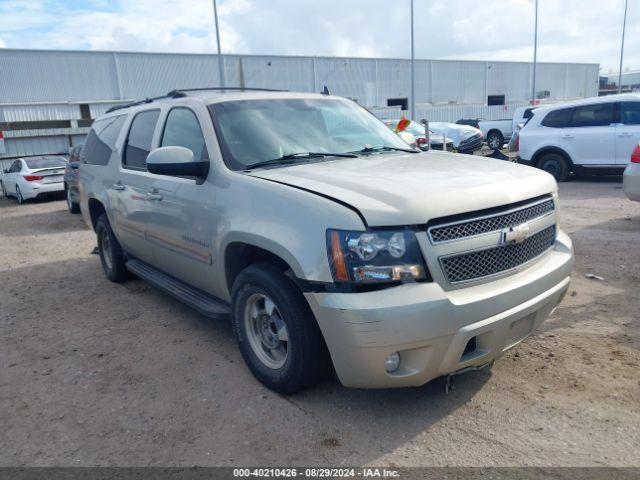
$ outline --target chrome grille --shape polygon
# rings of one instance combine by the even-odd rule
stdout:
[[[540,231],[518,244],[512,244],[441,258],[440,262],[447,281],[454,283],[468,281],[486,277],[511,270],[534,259],[553,246],[556,235],[556,227],[553,225]]]
[[[477,219],[459,222],[447,225],[431,227],[429,230],[429,235],[433,244],[469,237],[500,230],[513,226],[521,224],[536,218],[541,217],[552,212],[555,207],[553,198],[548,200],[513,211]]]

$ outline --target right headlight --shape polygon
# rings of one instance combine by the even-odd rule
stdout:
[[[414,232],[408,229],[400,230],[392,230],[348,231],[327,229],[327,249],[333,277],[336,282],[348,282],[360,284],[369,283],[386,283],[419,281],[428,279],[427,270]]]

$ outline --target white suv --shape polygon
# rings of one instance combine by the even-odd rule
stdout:
[[[570,172],[583,173],[621,174],[628,163],[631,153],[640,140],[640,94],[625,94],[594,98],[534,109],[534,114],[519,133],[519,162],[535,166],[549,172],[559,181],[566,180]]]

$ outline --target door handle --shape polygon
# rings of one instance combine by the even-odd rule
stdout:
[[[618,136],[623,137],[631,137],[632,135],[631,133],[627,132],[621,132],[623,133],[619,133]]]
[[[574,138],[574,136],[570,134],[564,134],[566,135],[562,135],[561,138],[566,139],[570,139]]]
[[[162,195],[153,191],[146,193],[146,195],[147,199],[153,201],[161,201],[163,197],[162,196]]]
[[[113,184],[112,188],[115,190],[121,191],[125,190],[125,186],[120,182],[116,182],[118,183]]]

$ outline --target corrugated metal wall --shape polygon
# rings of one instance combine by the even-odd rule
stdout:
[[[0,71],[3,75],[0,85],[0,103],[39,102],[72,102],[134,99],[163,94],[174,88],[213,86],[218,85],[218,63],[215,55],[96,52],[37,51],[0,49]],[[229,85],[238,86],[242,83],[248,87],[278,88],[299,91],[319,91],[326,84],[333,93],[353,98],[368,106],[386,106],[386,98],[405,97],[409,94],[409,61],[402,59],[383,59],[226,55],[225,70]],[[416,102],[421,103],[486,103],[486,95],[505,95],[508,102],[529,100],[533,67],[529,63],[438,60],[416,60]],[[598,64],[585,64],[538,63],[537,90],[549,90],[553,99],[595,96],[598,90]]]
[[[216,55],[16,50],[0,49],[0,121],[75,120],[80,118],[79,103],[88,103],[92,118],[97,118],[118,102],[165,94],[172,89],[219,85],[218,64]],[[388,99],[409,97],[410,90],[410,62],[405,59],[387,59],[226,55],[224,62],[228,85],[319,92],[326,85],[333,94],[349,97],[368,107],[386,108]],[[416,60],[416,103],[425,105],[418,109],[418,118],[445,121],[463,117],[508,118],[514,108],[527,102],[531,91],[532,66],[528,63],[439,60]],[[551,64],[539,63],[537,78],[537,91],[549,90],[551,99],[597,96],[599,66],[595,64]],[[62,130],[35,130],[6,133],[7,152],[0,157],[22,155],[66,152],[71,144],[86,133],[86,129],[71,128]],[[504,95],[508,107],[485,107],[488,95]],[[31,143],[26,137],[45,137]],[[62,136],[66,143],[61,140],[51,141],[53,136]],[[438,104],[454,104],[443,108]]]

